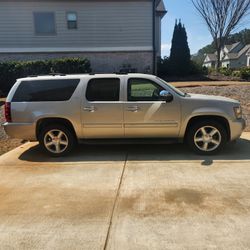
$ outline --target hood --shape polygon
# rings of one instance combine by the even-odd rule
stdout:
[[[193,99],[198,100],[219,101],[231,103],[239,104],[240,102],[234,99],[229,98],[220,96],[206,95],[199,94],[195,94],[189,93],[190,97]]]

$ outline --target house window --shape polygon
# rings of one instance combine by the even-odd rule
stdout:
[[[34,14],[34,18],[35,34],[40,35],[55,35],[56,31],[55,24],[55,14],[52,12],[35,12]]]
[[[67,15],[67,23],[68,29],[77,29],[77,16],[76,12],[68,12]]]

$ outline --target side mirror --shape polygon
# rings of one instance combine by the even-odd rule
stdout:
[[[173,100],[173,95],[169,92],[165,90],[164,90],[160,92],[160,100],[168,102],[172,102]]]

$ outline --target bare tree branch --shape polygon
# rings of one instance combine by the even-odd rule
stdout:
[[[217,55],[217,70],[220,66],[221,62],[221,58],[220,56],[222,48],[225,44],[225,42],[229,36],[240,24],[243,19],[249,14],[250,8],[250,0],[191,0],[194,6],[201,16],[205,22],[213,38],[215,44]]]

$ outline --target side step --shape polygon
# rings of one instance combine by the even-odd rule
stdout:
[[[170,138],[169,139],[167,138],[161,139],[163,138],[154,138],[146,139],[142,138],[144,139],[83,139],[79,140],[79,143],[83,144],[96,145],[111,145],[130,144],[171,144],[180,143],[181,141],[180,139]]]

